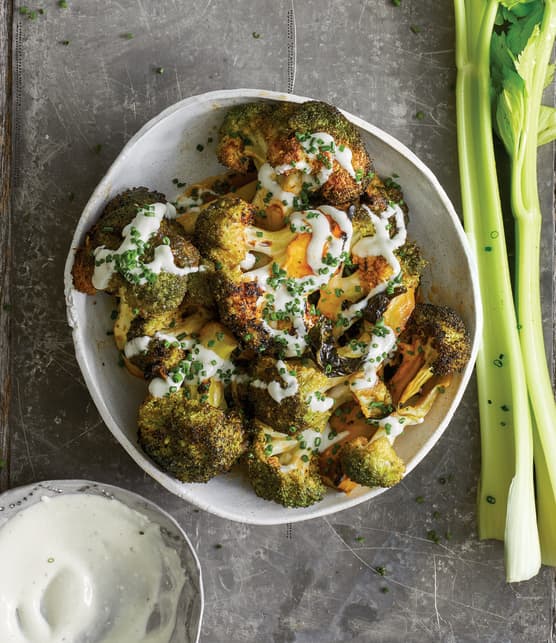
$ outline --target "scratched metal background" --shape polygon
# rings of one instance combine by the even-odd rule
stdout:
[[[62,283],[63,265],[75,224],[90,193],[124,143],[148,119],[173,102],[190,95],[219,88],[250,87],[288,90],[288,1],[268,0],[159,0],[68,0],[68,9],[59,8],[56,0],[37,0],[45,13],[32,20],[15,12],[15,181],[13,199],[13,370],[11,486],[47,478],[91,478],[133,488],[166,507],[186,527],[201,557],[207,597],[202,642],[474,641],[527,643],[550,640],[554,616],[554,574],[546,568],[529,583],[509,586],[503,582],[502,547],[497,543],[476,541],[475,497],[479,458],[478,421],[473,385],[449,429],[427,459],[401,485],[363,506],[287,529],[242,526],[200,512],[164,491],[142,473],[110,436],[91,402],[75,362],[69,330],[66,325]],[[401,139],[430,166],[459,207],[456,157],[452,6],[450,0],[402,0],[398,8],[389,0],[297,0],[295,7],[297,42],[295,92],[327,100],[359,115]],[[541,188],[546,216],[543,282],[547,336],[551,330],[552,149],[541,153]],[[431,528],[442,537],[438,545],[426,539]]]

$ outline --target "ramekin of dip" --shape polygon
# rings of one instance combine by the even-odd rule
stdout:
[[[203,593],[200,565],[194,550],[186,535],[173,518],[153,503],[131,492],[110,485],[80,480],[63,480],[43,482],[11,490],[0,496],[0,639],[4,643],[196,643],[199,637],[203,607]]]

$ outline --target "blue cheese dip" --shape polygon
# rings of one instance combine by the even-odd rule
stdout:
[[[42,498],[40,502],[21,511],[0,528],[0,642],[5,643],[169,643],[175,627],[178,604],[185,578],[178,553],[164,542],[159,525],[115,499],[82,493]]]

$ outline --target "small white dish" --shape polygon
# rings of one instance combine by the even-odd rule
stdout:
[[[176,624],[170,643],[197,643],[200,635],[204,602],[201,568],[196,552],[184,531],[170,515],[152,502],[130,491],[112,485],[84,480],[53,480],[40,482],[8,490],[0,495],[0,529],[17,514],[40,502],[43,497],[56,497],[62,494],[88,494],[117,500],[131,509],[147,517],[151,523],[159,525],[164,543],[178,554],[185,577],[185,583],[179,599]]]
[[[203,509],[222,517],[251,524],[279,524],[299,521],[329,514],[354,506],[384,492],[381,488],[371,489],[360,487],[348,495],[330,490],[322,502],[306,508],[289,509],[257,497],[240,470],[219,476],[205,484],[184,484],[160,469],[146,456],[137,443],[136,419],[138,406],[146,395],[146,384],[118,366],[118,355],[112,337],[107,336],[113,302],[108,295],[88,296],[74,290],[71,273],[75,251],[109,199],[126,188],[143,185],[164,193],[172,201],[178,193],[173,178],[189,183],[223,171],[214,154],[218,128],[227,109],[233,105],[256,100],[302,102],[310,98],[255,89],[238,89],[212,92],[189,98],[169,107],[144,126],[126,145],[92,195],[79,220],[68,256],[65,271],[65,289],[69,324],[72,328],[77,359],[91,395],[103,419],[115,437],[141,468],[172,492]],[[463,372],[455,377],[444,395],[440,396],[423,424],[407,428],[396,441],[396,450],[406,463],[407,473],[411,472],[437,442],[449,423],[463,395],[475,362],[482,321],[478,285],[472,254],[460,222],[448,197],[430,170],[401,143],[386,133],[355,116],[343,112],[359,129],[380,176],[398,175],[410,213],[409,236],[419,244],[430,264],[423,282],[424,300],[454,308],[464,320],[472,339],[472,357]]]

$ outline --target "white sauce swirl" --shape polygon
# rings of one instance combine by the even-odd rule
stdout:
[[[279,275],[274,271],[279,264],[272,261],[262,267],[245,273],[245,279],[255,279],[264,293],[258,300],[258,305],[267,309],[267,318],[263,319],[263,326],[270,335],[276,338],[283,344],[285,357],[300,356],[307,346],[306,339],[307,330],[303,319],[306,298],[309,294],[318,290],[327,283],[344,259],[343,254],[350,246],[353,230],[351,221],[345,212],[331,206],[322,206],[318,209],[296,212],[291,216],[290,227],[293,232],[312,235],[308,246],[306,260],[313,274],[293,279],[289,278],[284,270]],[[288,318],[292,325],[291,329],[276,329],[269,322],[273,315]],[[257,236],[250,238],[250,245],[253,251],[270,253],[269,247],[264,241],[257,243]],[[333,222],[342,230],[339,237],[334,235],[332,229]]]
[[[335,161],[355,179],[356,174],[352,164],[352,152],[349,147],[337,145],[334,138],[330,134],[323,132],[317,132],[300,137],[300,142],[306,154],[307,159],[294,163],[277,166],[274,170],[276,174],[284,174],[294,169],[302,172],[311,176],[314,189],[324,185],[334,170],[333,165]],[[315,174],[313,166],[316,160],[320,169]]]
[[[0,529],[0,640],[6,643],[124,643],[169,643],[175,626],[178,604],[185,577],[177,552],[165,544],[159,527],[145,516],[115,500],[87,494],[68,494],[51,498],[45,497],[38,503],[18,513]],[[157,613],[159,624],[153,624]]]
[[[137,252],[138,242],[145,244],[159,229],[163,218],[172,219],[176,217],[176,211],[173,205],[169,203],[155,203],[139,210],[133,220],[123,228],[122,233],[123,240],[119,248],[115,250],[110,250],[104,246],[100,246],[94,249],[95,267],[92,279],[93,286],[98,290],[103,290],[107,288],[113,275],[116,271],[116,257],[120,257],[129,252]],[[162,272],[178,275],[185,275],[199,270],[199,266],[187,266],[183,268],[176,266],[170,246],[162,244],[155,248],[153,261],[149,263],[142,263],[129,269],[129,273],[137,278],[137,284],[141,285],[147,283],[147,279],[143,273],[150,272],[158,275]]]

